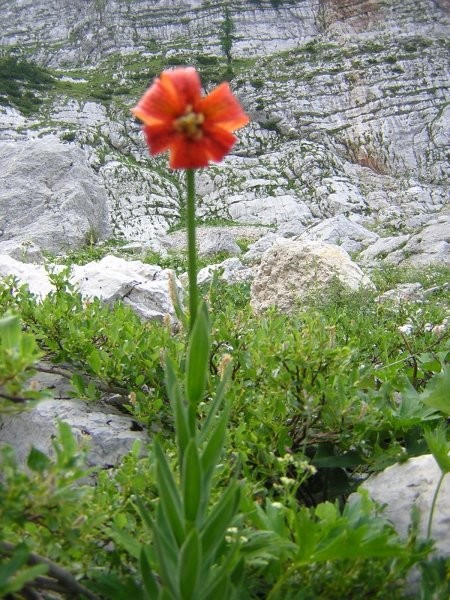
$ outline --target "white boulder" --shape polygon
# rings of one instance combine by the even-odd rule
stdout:
[[[255,312],[260,312],[272,306],[276,306],[281,311],[288,312],[314,292],[319,291],[326,293],[326,288],[336,280],[351,290],[356,290],[362,287],[374,288],[372,282],[350,258],[347,252],[341,247],[316,241],[307,242],[287,240],[281,240],[276,243],[264,254],[261,264],[253,281],[251,291],[251,304]]]

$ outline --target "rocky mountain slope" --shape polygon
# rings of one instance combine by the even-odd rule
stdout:
[[[32,241],[56,251],[65,244],[83,244],[87,238],[119,237],[159,248],[162,235],[178,223],[183,197],[182,174],[168,170],[165,157],[148,158],[139,125],[130,116],[130,110],[154,76],[169,66],[192,64],[200,70],[206,90],[226,77],[253,121],[239,136],[241,141],[224,163],[198,173],[199,215],[206,223],[216,219],[288,229],[295,233],[339,214],[384,236],[394,233],[410,234],[442,217],[448,201],[449,79],[449,0],[217,0],[157,0],[60,0],[50,3],[37,0],[3,1],[0,64],[0,250],[15,240]],[[81,172],[84,199],[63,203],[56,180],[64,173],[64,189],[70,189],[71,177],[79,190]],[[44,213],[50,205],[53,216],[36,227],[36,211]],[[81,210],[83,219],[70,216]]]

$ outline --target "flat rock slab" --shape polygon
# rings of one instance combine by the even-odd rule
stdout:
[[[136,439],[146,443],[150,442],[146,432],[134,419],[121,413],[110,407],[104,407],[82,400],[69,400],[51,399],[39,402],[34,408],[17,414],[0,415],[0,445],[11,445],[15,450],[19,464],[26,464],[28,453],[34,447],[49,455],[54,454],[52,442],[57,434],[58,420],[69,424],[78,441],[86,441],[89,445],[87,465],[105,468],[117,465],[123,456],[130,451]]]

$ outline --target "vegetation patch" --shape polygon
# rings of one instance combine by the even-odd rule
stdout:
[[[51,73],[47,70],[28,60],[9,54],[0,56],[0,104],[14,107],[26,116],[30,115],[37,111],[42,103],[42,94],[54,86],[55,80]]]

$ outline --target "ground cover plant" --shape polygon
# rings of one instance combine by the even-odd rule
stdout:
[[[229,544],[239,544],[239,559],[245,557],[240,597],[271,598],[405,597],[405,575],[412,564],[423,561],[429,546],[419,544],[413,535],[402,543],[368,499],[362,499],[356,509],[345,501],[365,475],[395,462],[429,451],[426,438],[444,422],[445,410],[433,389],[448,376],[449,335],[436,336],[426,324],[442,322],[449,310],[444,290],[423,303],[411,303],[399,309],[376,304],[372,291],[350,296],[339,290],[288,317],[273,311],[261,316],[251,314],[248,286],[217,284],[208,289],[211,329],[208,387],[199,408],[199,417],[204,422],[211,396],[221,381],[222,364],[232,357],[226,396],[229,415],[225,451],[211,487],[211,502],[217,501],[235,477],[240,485],[239,511],[226,534]],[[98,472],[96,487],[73,484],[87,475],[82,459],[85,449],[77,447],[68,431],[61,431],[56,461],[35,452],[29,458],[30,474],[22,473],[10,450],[3,450],[1,491],[2,539],[24,554],[3,583],[9,594],[16,579],[17,598],[37,574],[26,563],[27,551],[49,558],[82,579],[101,597],[123,597],[131,588],[134,594],[142,593],[141,549],[153,542],[148,516],[154,514],[158,496],[155,453],[143,458],[137,447],[115,472]],[[16,364],[12,378],[10,366],[0,374],[4,395],[33,401],[37,394],[29,385],[38,356],[62,364],[73,373],[74,395],[95,400],[106,386],[122,388],[133,397],[123,407],[151,431],[160,431],[160,442],[174,467],[178,464],[174,426],[164,371],[164,354],[171,356],[175,370],[182,374],[186,329],[174,334],[165,324],[143,323],[125,306],[103,307],[99,302],[85,303],[62,275],[54,276],[57,290],[42,302],[11,281],[3,283],[0,298],[3,317],[1,332],[2,365]],[[431,590],[447,584],[444,566],[426,561],[435,570],[429,577]],[[377,274],[378,293],[395,283],[396,273],[388,269]],[[407,341],[398,329],[408,321],[415,326]],[[2,398],[2,410],[17,408],[16,402]],[[445,281],[445,271],[427,274],[435,281]],[[342,556],[342,545],[355,550],[352,556]],[[362,322],[368,336],[359,336]],[[409,277],[416,281],[420,274],[409,272]],[[355,523],[360,523],[361,534],[355,533]],[[151,552],[147,562],[155,568]],[[5,335],[13,322],[15,331]]]
[[[256,316],[250,309],[248,284],[229,286],[216,280],[203,290],[196,287],[194,167],[206,166],[211,157],[218,161],[232,144],[232,131],[246,120],[233,100],[228,121],[214,103],[229,99],[227,86],[205,98],[197,98],[197,82],[191,68],[172,75],[165,75],[140,105],[139,114],[148,129],[156,124],[162,131],[145,130],[151,152],[170,149],[173,167],[187,169],[189,250],[185,262],[190,284],[188,302],[177,304],[178,325],[142,321],[125,305],[103,306],[98,300],[84,301],[69,281],[69,272],[49,273],[55,289],[41,301],[11,277],[0,284],[0,412],[23,410],[48,394],[33,385],[33,376],[43,358],[64,370],[72,382],[74,396],[94,401],[110,390],[122,395],[121,409],[147,428],[153,440],[146,449],[138,442],[117,468],[100,470],[86,468],[86,444],[78,444],[67,425],[61,422],[52,457],[33,448],[23,470],[9,447],[1,450],[0,505],[0,596],[8,598],[219,599],[408,598],[407,575],[416,566],[423,574],[419,598],[449,598],[449,562],[430,558],[433,540],[418,536],[419,514],[412,514],[409,536],[403,540],[365,493],[348,498],[366,476],[398,461],[432,451],[443,474],[450,472],[447,428],[450,342],[444,322],[448,316],[447,269],[412,272],[385,270],[372,274],[378,289],[350,294],[337,285],[286,316],[274,310]],[[423,301],[397,305],[378,302],[375,297],[403,278],[433,282],[436,290]],[[165,112],[162,127],[148,100],[169,91],[177,139]],[[178,97],[172,90],[188,89],[193,98]],[[218,123],[224,122],[231,129],[217,133]],[[210,126],[205,142],[202,124]],[[193,160],[192,145],[199,151]],[[179,256],[173,266],[180,269]]]

